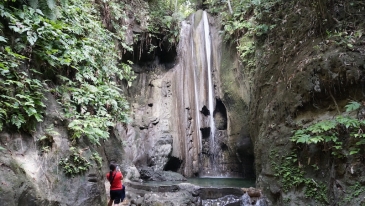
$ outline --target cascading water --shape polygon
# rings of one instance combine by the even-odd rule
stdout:
[[[173,103],[176,112],[173,125],[176,126],[177,135],[174,138],[172,156],[183,160],[184,175],[188,176],[211,177],[239,177],[241,172],[237,170],[239,162],[236,158],[236,153],[232,153],[228,148],[228,133],[227,126],[222,126],[224,121],[227,123],[227,115],[225,111],[224,105],[219,97],[220,93],[219,82],[219,67],[221,64],[221,38],[219,35],[219,29],[212,18],[205,11],[199,10],[182,23],[178,50],[179,62],[174,70],[174,76],[172,88],[176,97]],[[216,115],[218,122],[215,120],[214,114]],[[217,87],[214,86],[217,81]]]
[[[209,24],[206,11],[204,11],[203,14],[204,33],[205,45],[206,56],[208,75],[208,108],[210,113],[209,117],[210,133],[210,150],[212,161],[213,167],[215,164],[214,165],[215,144],[215,127],[213,114],[214,110],[214,96],[212,78],[211,57],[211,44],[210,31]]]

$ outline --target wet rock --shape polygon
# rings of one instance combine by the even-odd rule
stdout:
[[[163,170],[168,161],[172,151],[172,146],[173,140],[171,135],[168,135],[161,137],[155,144],[151,152],[150,163],[150,164],[154,169],[155,170]]]
[[[136,200],[143,196],[143,199],[142,205],[167,205],[180,206],[187,205],[185,206],[198,205],[212,205],[241,206],[241,205],[248,206],[257,204],[261,201],[260,205],[264,206],[267,202],[265,198],[261,196],[261,190],[253,188],[224,188],[202,187],[189,183],[182,183],[176,182],[176,184],[171,184],[171,182],[152,183],[154,184],[146,183],[127,182],[128,194],[139,194],[137,195],[129,195],[129,198],[136,198],[130,202],[136,204]],[[242,204],[246,199],[248,200],[247,204]]]
[[[144,167],[139,170],[139,171],[141,179],[142,179],[146,181],[186,181],[186,178],[180,174],[175,172],[167,171],[154,171],[153,168],[149,167]]]
[[[256,189],[256,188],[251,187],[249,188],[242,188],[242,192],[243,191],[249,195],[251,197],[261,197],[262,195],[261,191],[260,189]]]
[[[126,166],[126,168],[123,168],[124,181],[139,181],[140,179],[140,174],[138,170],[135,166]]]

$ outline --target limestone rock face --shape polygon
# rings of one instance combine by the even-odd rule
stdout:
[[[38,125],[36,130],[33,136],[21,133],[8,133],[4,132],[0,133],[0,145],[6,149],[0,151],[0,205],[5,206],[27,205],[31,206],[48,205],[72,205],[76,206],[83,205],[99,205],[106,204],[106,200],[104,182],[104,176],[101,171],[97,166],[93,167],[86,173],[74,178],[66,176],[59,165],[59,160],[69,156],[69,144],[67,132],[65,128],[65,123],[60,115],[63,115],[61,111],[52,95],[48,94],[47,99],[46,119],[43,123]],[[84,147],[83,156],[90,158],[93,152],[97,151],[102,154],[104,153],[86,142],[81,141],[80,144]],[[51,140],[48,144],[43,144],[36,139],[44,135],[48,135]],[[48,133],[51,124],[52,126],[52,135]]]
[[[172,150],[172,137],[171,135],[167,135],[167,136],[160,138],[161,139],[157,141],[151,152],[151,158],[149,164],[150,165],[157,171],[162,171],[164,168],[170,157]]]
[[[237,85],[222,86],[221,79],[226,77],[221,74],[222,67],[226,67],[223,74],[232,76],[232,68],[238,65],[236,53],[232,51],[233,56],[229,56],[232,61],[221,63],[222,53],[227,53],[230,49],[223,47],[228,51],[222,50],[222,43],[219,34],[220,25],[211,17],[202,11],[198,11],[182,23],[180,41],[175,53],[171,51],[165,51],[164,56],[157,54],[147,59],[138,60],[138,54],[134,66],[137,77],[132,86],[128,89],[129,97],[132,107],[132,122],[125,128],[120,127],[115,130],[115,134],[124,136],[124,152],[130,163],[140,168],[147,165],[157,170],[169,170],[178,172],[188,177],[195,176],[229,176],[254,178],[253,165],[253,151],[248,132],[247,121],[238,122],[247,115],[248,96],[243,84],[239,86],[240,90],[235,93],[227,93],[228,89],[235,91]]]
[[[352,114],[347,113],[345,106],[351,101],[363,102],[364,96],[364,84],[363,80],[365,68],[364,63],[365,48],[363,43],[365,39],[363,35],[359,38],[352,37],[351,33],[356,33],[358,28],[363,27],[364,15],[358,16],[359,12],[365,12],[363,5],[355,4],[350,8],[344,6],[347,1],[337,0],[326,5],[326,12],[319,15],[317,8],[307,4],[307,1],[288,2],[282,3],[280,12],[264,20],[261,24],[275,24],[269,22],[285,12],[285,19],[281,21],[280,26],[270,32],[257,43],[261,45],[254,56],[257,61],[251,93],[250,114],[250,134],[254,144],[255,164],[257,176],[257,182],[256,186],[263,189],[263,193],[267,195],[274,205],[360,205],[364,203],[363,198],[364,192],[354,189],[355,186],[364,187],[363,179],[365,164],[357,159],[364,154],[363,146],[359,156],[349,154],[350,147],[354,146],[352,138],[345,132],[339,131],[338,136],[341,153],[345,156],[340,157],[331,152],[334,144],[326,141],[315,144],[295,144],[290,140],[294,132],[312,125],[323,120],[334,120],[338,116],[351,116],[357,119],[356,112]],[[322,31],[332,32],[346,30],[346,37],[339,37],[328,35],[323,36]],[[298,186],[290,186],[294,179],[298,180],[298,177],[309,181]],[[344,194],[350,190],[357,191],[362,194],[357,197]],[[291,179],[278,174],[282,171],[290,169]],[[345,38],[351,38],[351,45],[338,43]],[[294,163],[288,163],[291,154],[296,158]],[[306,197],[311,189],[315,191],[310,198]],[[352,29],[345,29],[346,25],[353,25]],[[273,41],[269,40],[272,36],[279,37]],[[294,22],[306,22],[300,25]],[[294,168],[303,173],[294,172]]]

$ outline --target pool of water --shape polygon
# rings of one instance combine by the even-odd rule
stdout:
[[[255,187],[255,180],[248,180],[240,178],[188,178],[188,180],[187,182],[203,187],[238,187],[242,188]]]
[[[206,177],[204,178],[187,178],[187,181],[166,181],[162,182],[158,181],[143,182],[142,184],[144,185],[151,186],[165,186],[176,185],[180,183],[190,183],[198,186],[205,187],[214,187],[218,188],[223,187],[237,187],[242,188],[255,187],[255,180],[248,180],[240,178],[211,178]]]

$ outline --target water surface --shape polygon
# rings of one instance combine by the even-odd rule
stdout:
[[[192,184],[197,185],[203,187],[218,187],[216,188],[223,187],[238,187],[242,188],[255,187],[255,180],[250,180],[239,178],[188,178],[188,182]]]
[[[187,181],[149,181],[141,183],[144,185],[151,186],[167,186],[176,185],[180,183],[189,183],[202,187],[214,187],[218,188],[227,187],[235,187],[244,188],[255,187],[255,180],[250,180],[239,178],[222,178],[207,177],[203,178],[187,178]]]

